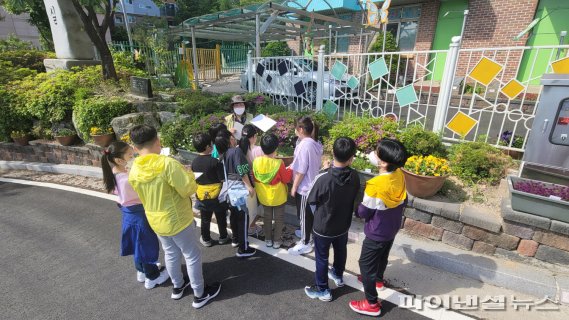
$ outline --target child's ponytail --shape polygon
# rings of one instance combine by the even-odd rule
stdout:
[[[121,141],[114,141],[108,148],[104,150],[100,160],[103,173],[103,181],[105,189],[107,193],[111,193],[115,189],[117,185],[116,180],[114,174],[112,170],[112,165],[116,165],[115,159],[123,157],[127,150],[130,146],[126,143]]]
[[[251,144],[249,139],[256,135],[257,131],[254,125],[248,124],[247,124],[243,127],[242,131],[242,135],[241,138],[239,142],[239,147],[243,152],[246,156],[249,151]]]
[[[305,134],[310,136],[313,140],[317,141],[319,137],[319,126],[315,123],[311,117],[307,116],[302,116],[304,117],[299,118],[297,122],[297,127],[301,128],[304,130]]]

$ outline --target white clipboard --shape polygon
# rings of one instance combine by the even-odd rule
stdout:
[[[251,124],[255,125],[257,127],[264,132],[266,132],[272,127],[276,124],[276,121],[262,114],[260,114],[251,120]]]
[[[240,140],[242,136],[242,130],[244,126],[240,123],[238,122],[234,122],[234,126],[233,127],[235,130],[234,134],[233,132],[234,137],[238,140]]]

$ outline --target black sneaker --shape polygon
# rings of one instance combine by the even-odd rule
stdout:
[[[203,307],[210,300],[216,297],[219,293],[221,288],[221,284],[217,282],[210,285],[206,285],[204,289],[204,294],[200,297],[194,297],[194,300],[191,306],[197,309]]]
[[[186,288],[190,285],[190,283],[189,279],[184,279],[184,283],[183,283],[182,287],[178,288],[173,288],[171,296],[172,299],[176,300],[181,299],[184,293]]]
[[[256,251],[254,248],[250,247],[249,247],[245,250],[238,249],[237,253],[236,254],[237,257],[243,257],[241,258],[249,257],[255,255]]]

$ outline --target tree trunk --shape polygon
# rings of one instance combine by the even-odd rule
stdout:
[[[84,6],[89,13],[89,15],[85,12],[82,5],[76,0],[72,0],[72,4],[73,4],[82,21],[85,28],[85,31],[101,55],[102,65],[102,70],[104,79],[113,79],[118,82],[118,78],[111,53],[105,39],[106,27],[104,29],[100,26],[96,16],[94,6]],[[108,15],[105,20],[110,19],[110,11],[106,10]]]

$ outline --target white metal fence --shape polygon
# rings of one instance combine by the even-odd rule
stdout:
[[[311,109],[320,110],[339,120],[347,113],[364,116],[397,118],[404,126],[416,124],[442,134],[446,141],[469,140],[481,140],[505,149],[523,151],[534,118],[541,89],[538,81],[544,73],[551,72],[551,63],[566,56],[569,46],[518,47],[471,49],[459,49],[460,37],[455,37],[447,50],[325,55],[322,47],[316,59],[302,56],[249,58],[247,70],[241,77],[241,83],[252,92],[260,92],[269,95],[273,102],[297,111]]]

